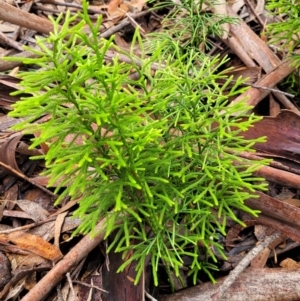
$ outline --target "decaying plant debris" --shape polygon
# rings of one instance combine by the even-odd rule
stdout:
[[[2,207],[2,217],[0,243],[3,256],[1,271],[6,272],[2,277],[0,299],[7,300],[18,295],[25,300],[40,300],[49,293],[47,300],[55,300],[57,293],[53,290],[56,284],[59,294],[65,294],[65,300],[114,300],[140,300],[154,297],[163,300],[169,300],[159,296],[171,292],[164,287],[169,283],[160,269],[158,288],[152,285],[151,269],[145,269],[142,279],[137,286],[133,286],[134,266],[130,266],[116,277],[114,273],[120,265],[114,263],[123,260],[116,254],[109,256],[105,254],[106,246],[103,242],[103,233],[92,238],[88,234],[83,238],[77,237],[70,239],[71,232],[79,226],[80,220],[69,218],[77,204],[77,200],[66,201],[58,207],[53,207],[56,197],[52,188],[47,188],[48,178],[40,175],[44,168],[44,161],[32,161],[28,158],[47,151],[48,145],[42,145],[41,150],[28,148],[30,142],[29,138],[9,129],[19,121],[6,115],[14,102],[27,95],[15,96],[10,93],[19,90],[18,68],[27,68],[16,62],[0,60],[0,69],[3,73],[0,78],[0,104],[2,114],[0,118],[1,139],[0,152]],[[220,261],[219,271],[229,271],[238,265],[246,252],[277,230],[281,232],[280,238],[260,254],[251,264],[257,268],[278,265],[282,259],[273,256],[297,247],[300,242],[299,231],[299,199],[300,176],[297,126],[299,121],[297,71],[297,60],[290,57],[288,52],[297,53],[297,39],[292,35],[293,43],[281,43],[282,49],[274,37],[276,30],[269,32],[266,27],[270,22],[287,21],[288,15],[270,15],[261,1],[237,1],[212,8],[203,4],[203,10],[210,10],[214,15],[221,14],[226,18],[238,18],[236,22],[224,22],[223,32],[218,35],[208,31],[205,39],[195,40],[201,50],[213,57],[229,55],[230,59],[225,67],[232,67],[233,86],[240,75],[249,79],[245,84],[253,87],[231,100],[232,104],[244,101],[253,106],[255,114],[266,116],[243,135],[248,139],[255,139],[267,135],[267,143],[256,143],[257,154],[241,153],[242,157],[252,160],[263,158],[272,158],[271,164],[256,171],[257,175],[266,179],[269,186],[268,195],[260,191],[258,199],[251,198],[246,203],[249,207],[263,212],[253,221],[253,217],[237,213],[248,227],[244,230],[233,223],[227,222],[227,237],[223,239],[227,260],[221,257],[217,250],[213,250]],[[16,56],[33,57],[32,52],[22,51],[22,45],[35,46],[35,37],[48,34],[53,30],[52,23],[45,17],[51,14],[55,19],[61,11],[71,10],[74,14],[82,8],[81,3],[60,3],[44,1],[21,3],[16,7],[7,2],[0,2],[0,9],[1,56]],[[129,51],[134,28],[138,27],[142,36],[174,27],[178,21],[184,18],[185,10],[176,11],[175,17],[161,27],[161,21],[167,12],[174,9],[173,2],[164,8],[149,10],[154,4],[141,1],[111,1],[105,4],[100,1],[90,2],[89,14],[92,21],[100,14],[104,16],[100,29],[101,37],[107,38],[116,33],[114,43],[125,51]],[[174,283],[176,290],[193,285],[183,270],[181,275],[185,283]],[[183,45],[195,37],[179,33],[185,32],[181,31],[172,33]],[[181,294],[169,296],[170,300],[182,300],[190,295],[188,289]],[[251,292],[251,300],[263,299],[264,289]],[[295,300],[300,297],[291,290],[290,295],[282,296],[280,300]],[[242,293],[243,289],[232,286],[230,294]],[[107,61],[116,58],[116,53],[109,51]],[[205,296],[205,286],[199,285],[199,294]],[[206,281],[205,276],[200,273],[197,281]],[[272,4],[268,7],[276,10],[276,5]],[[212,275],[218,280],[218,271]],[[140,55],[140,49],[136,48],[136,55]],[[285,276],[286,270],[277,272]],[[263,270],[257,269],[263,278]],[[104,279],[99,275],[99,266]],[[47,121],[46,115],[41,121]]]

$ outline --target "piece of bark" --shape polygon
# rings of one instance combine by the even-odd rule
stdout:
[[[265,117],[256,123],[246,131],[240,134],[248,140],[258,138],[264,136],[266,137],[266,143],[257,143],[253,146],[256,150],[279,156],[282,156],[291,160],[300,162],[300,133],[298,129],[300,124],[300,117],[292,112],[287,110],[282,110],[278,116],[274,117]],[[255,88],[251,88],[249,91]]]
[[[23,51],[23,48],[21,44],[17,42],[10,38],[2,32],[0,30],[0,39],[2,42],[3,43],[17,50],[22,51]]]
[[[267,226],[271,228],[275,229],[279,231],[284,235],[286,235],[286,237],[291,239],[298,243],[300,243],[300,227],[296,225],[289,224],[265,215],[263,214],[259,214],[259,216],[254,220],[256,220],[258,224]]]
[[[246,66],[250,68],[253,67],[257,67],[257,66],[254,61],[248,54],[237,38],[233,36],[230,36],[226,39],[221,40],[235,53]]]
[[[244,202],[246,205],[254,209],[260,210],[266,215],[284,222],[294,225],[300,226],[300,208],[294,206],[284,202],[271,197],[263,193],[258,192],[259,198],[257,199],[250,199]]]
[[[300,189],[300,175],[295,174],[285,171],[281,170],[271,167],[267,166],[263,166],[253,174],[260,177],[264,177],[266,180],[274,182],[280,184],[284,186],[287,186],[295,188]]]
[[[240,152],[239,155],[241,157],[246,158],[250,160],[255,160],[259,161],[260,160],[264,157],[268,157],[275,158],[279,157],[284,159],[288,159],[283,156],[279,156],[274,154],[266,153],[261,153],[257,152],[254,154],[255,153],[245,152]],[[290,172],[296,174],[300,175],[300,169],[297,169],[298,164],[295,169],[295,167],[290,167],[290,166],[274,160],[269,163],[269,166],[271,166],[278,169]]]
[[[272,88],[290,74],[296,69],[291,66],[291,60],[287,60],[283,62],[278,66],[274,68],[274,69],[259,80],[255,84],[263,87]],[[251,87],[251,88],[239,96],[233,101],[231,102],[231,106],[242,101],[247,103],[246,104],[250,106],[255,106],[264,98],[271,92],[270,90],[262,89]]]
[[[263,68],[266,73],[272,72],[277,67],[283,64],[273,52],[259,36],[251,30],[247,24],[241,19],[240,19],[238,24],[231,24],[230,29],[231,37],[222,40],[248,67],[256,66],[255,61]],[[253,97],[256,101],[248,99],[248,104],[255,105],[271,92],[267,90],[258,89],[253,91],[257,92],[248,92],[250,94],[241,95],[239,99],[240,101],[245,96],[251,97],[253,93],[254,93]],[[261,86],[270,88],[275,87],[275,84],[292,72],[295,68],[280,68],[280,73],[283,69],[287,74],[283,76],[283,78],[279,77],[274,85],[272,85],[273,77],[270,78],[272,82],[266,81],[259,81],[255,84]],[[288,98],[281,94],[275,92],[274,95],[286,106],[284,107],[298,113],[300,111],[290,102]],[[227,12],[232,17],[239,18],[237,14],[227,5]]]
[[[300,277],[300,270],[288,270],[280,268],[265,269],[257,269],[249,268],[244,272],[242,273],[236,281],[223,296],[219,301],[295,301],[300,299],[300,289],[299,285]],[[161,296],[158,301],[207,301],[211,295],[224,281],[226,277],[219,279],[217,284],[207,283],[186,289],[168,296]]]
[[[270,227],[279,231],[284,235],[298,243],[300,243],[300,209],[294,206],[281,201],[275,199],[267,195],[262,193],[257,193],[261,196],[257,199],[250,199],[245,201],[245,205],[253,209],[260,210],[261,212],[258,217],[254,218],[257,223],[263,225]],[[249,220],[249,214],[243,214],[242,220]]]
[[[281,63],[281,62],[278,58],[266,44],[265,42],[261,40],[259,36],[251,30],[251,28],[241,19],[239,17],[228,5],[227,7],[227,12],[230,17],[239,18],[239,24],[230,24],[230,31],[233,36],[237,38],[237,39],[249,56],[259,64],[259,66],[263,68],[267,73],[271,71]]]
[[[139,301],[143,300],[143,282],[140,280],[138,285],[134,285],[134,280],[136,276],[135,266],[135,262],[132,262],[124,271],[117,273],[118,268],[125,262],[122,259],[122,253],[115,253],[113,251],[106,255],[109,259],[109,272],[106,265],[103,266],[102,271],[102,288],[110,293],[109,294],[103,293],[101,295],[103,301],[113,301],[117,300],[128,301]]]
[[[38,17],[38,16],[21,10],[1,0],[0,5],[0,19],[3,21],[7,22],[23,27],[34,30],[41,33],[47,34],[51,31],[53,31],[53,25],[50,20],[44,18]]]

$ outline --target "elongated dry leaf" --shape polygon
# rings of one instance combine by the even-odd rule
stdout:
[[[48,211],[44,209],[38,204],[33,201],[25,200],[18,200],[17,203],[18,206],[25,212],[29,215],[33,221],[38,222],[46,219],[49,215]]]
[[[68,215],[68,211],[66,211],[59,214],[58,214],[57,218],[55,222],[54,239],[54,244],[58,249],[59,247],[59,239],[62,229],[62,227],[65,221],[66,216]]]
[[[28,251],[55,262],[62,258],[63,256],[59,249],[55,246],[51,244],[43,239],[41,237],[20,231],[16,231],[16,232],[9,233],[7,236],[9,241],[13,243],[16,246],[23,250]]]

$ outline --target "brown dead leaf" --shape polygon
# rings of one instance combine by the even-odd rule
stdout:
[[[299,269],[300,267],[300,263],[295,261],[294,260],[290,258],[287,258],[282,261],[281,260],[280,266],[287,269]]]
[[[11,109],[11,104],[12,104],[19,100],[21,96],[25,96],[24,95],[12,96],[11,93],[15,91],[19,90],[18,83],[19,85],[20,79],[17,78],[13,76],[7,75],[0,75],[0,105],[7,109]]]
[[[0,130],[2,131],[8,129],[12,126],[20,122],[20,120],[10,117],[6,116],[8,115],[3,115],[1,116],[0,117]],[[0,99],[0,105],[2,104]],[[11,135],[10,137],[12,137]],[[3,143],[3,140],[2,141]]]
[[[43,264],[49,263],[50,261],[42,257],[32,253],[25,255],[12,253],[8,253],[8,257],[9,259],[13,264],[13,270],[23,270],[37,266],[41,266]]]
[[[268,248],[266,248],[258,254],[251,262],[251,267],[258,268],[263,268],[265,265],[271,252],[272,251]]]
[[[117,46],[123,49],[129,50],[130,48],[130,47],[129,43],[126,42],[124,38],[119,35],[121,34],[116,33],[115,36],[114,41]]]
[[[54,203],[53,197],[41,190],[37,188],[31,188],[24,192],[23,197],[24,199],[32,201],[38,204],[39,206],[48,211],[53,209],[53,201]],[[44,185],[42,186],[47,186],[45,185]]]
[[[48,211],[44,209],[39,205],[36,203],[32,201],[26,200],[18,200],[17,203],[18,206],[25,212],[29,215],[30,215],[31,219],[37,222],[44,220],[46,220],[49,215]]]
[[[16,26],[11,25],[13,24],[8,24],[7,23],[3,24],[0,24],[0,31],[4,33],[14,32],[16,28]]]
[[[49,183],[49,177],[47,176],[35,176],[37,177],[32,177],[31,180],[35,183],[41,186],[47,187]],[[53,187],[55,185],[54,183]]]
[[[44,224],[36,227],[30,230],[30,233],[37,235],[48,241],[52,239],[53,239],[54,235],[55,222],[54,221],[50,221],[50,222]],[[79,218],[67,217],[64,222],[62,228],[61,232],[71,231],[78,227],[81,223],[82,222]],[[1,240],[1,235],[0,238]]]
[[[21,249],[38,255],[45,258],[53,261],[54,262],[58,261],[59,259],[63,257],[63,256],[59,249],[42,238],[38,236],[27,233],[21,231],[17,231],[8,234],[7,237],[8,240]]]
[[[245,83],[249,84],[253,84],[254,83],[260,78],[261,78],[262,72],[262,68],[260,67],[246,67],[242,66],[244,67],[236,67],[232,70],[230,70],[224,73],[228,76],[233,76],[233,81],[234,81],[241,77],[244,79],[248,79],[247,80]]]
[[[145,5],[147,1],[143,0],[137,0],[133,1],[123,1],[128,4],[128,5],[131,9],[132,12],[138,11],[142,11],[144,6]]]
[[[6,234],[0,234],[0,245],[8,245],[9,244],[9,240]]]
[[[25,279],[25,283],[24,288],[29,291],[30,290],[36,285],[37,281],[37,277],[36,272],[32,272],[27,275]]]
[[[20,294],[20,292],[24,289],[25,285],[25,280],[21,281],[23,282],[18,282],[18,285],[12,289],[10,290],[8,294],[4,300],[4,301],[11,300],[16,300]]]
[[[19,193],[19,185],[15,184],[9,187],[11,179],[8,179],[6,184],[5,182],[4,185],[4,186],[8,185],[9,188],[5,191],[4,196],[2,201],[5,203],[5,208],[9,210],[12,210],[15,206],[15,201],[17,200]],[[12,201],[14,202],[9,202]]]
[[[54,244],[59,250],[59,238],[61,233],[63,222],[64,224],[65,219],[68,214],[68,211],[66,211],[59,214],[58,214],[57,218],[55,222],[54,239]]]
[[[284,202],[297,207],[300,207],[300,200],[298,199],[291,199],[293,198],[284,200]]]
[[[114,25],[118,23],[126,14],[130,9],[130,7],[126,4],[122,2],[123,3],[120,3],[116,10],[112,11],[109,14],[111,18],[109,18],[113,21]]]
[[[274,99],[273,94],[270,94],[269,97],[269,106],[270,116],[272,117],[276,117],[279,113],[280,115],[281,107],[280,109],[280,104]]]
[[[112,15],[116,14],[116,13],[118,10],[119,5],[124,1],[120,0],[111,0],[109,4],[108,5],[107,10],[109,14],[109,15],[113,16]]]
[[[11,277],[12,277],[11,272],[11,266],[9,261],[6,255],[2,252],[0,252],[0,276],[1,274],[0,281],[0,290],[2,289],[5,284],[9,281],[10,281]]]
[[[239,236],[240,232],[242,232],[245,228],[238,224],[237,224],[230,228],[230,229],[227,233],[225,241],[225,244],[227,248],[227,250],[231,250],[233,248],[231,247],[230,247],[233,241],[235,241]],[[254,225],[258,223],[254,220],[243,220],[244,224],[248,227],[254,226]]]
[[[12,168],[20,173],[22,173],[22,171],[20,170],[16,161],[15,154],[16,149],[19,142],[23,135],[21,134],[8,140],[3,143],[0,148],[0,157],[2,162],[8,165]]]
[[[284,201],[287,199],[293,198],[295,195],[295,193],[288,189],[283,188],[281,192],[275,196],[275,199],[279,200]]]
[[[1,74],[0,79],[1,88],[6,87],[6,88],[10,88],[14,91],[19,90],[19,84],[21,80],[19,78],[9,75],[2,75]],[[1,90],[2,92],[2,89]]]
[[[254,228],[254,233],[258,241],[263,241],[261,240],[265,239],[266,235],[266,231],[268,230],[268,227],[261,225],[255,225]]]

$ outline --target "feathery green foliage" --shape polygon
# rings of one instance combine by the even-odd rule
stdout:
[[[296,53],[295,50],[299,49],[300,43],[300,1],[298,0],[270,0],[267,4],[267,9],[270,10],[276,21],[276,22],[267,25],[268,33],[270,39],[270,43],[276,44],[282,50],[291,55],[293,60],[293,64],[296,68],[300,66],[300,52]]]
[[[189,51],[190,48],[197,49],[201,48],[203,46],[206,50],[211,49],[214,45],[210,39],[217,37],[222,36],[223,32],[222,25],[228,23],[237,24],[238,20],[237,18],[230,17],[226,15],[219,15],[212,12],[217,5],[219,5],[218,0],[214,0],[206,1],[202,0],[198,1],[188,0],[183,0],[179,1],[158,1],[159,3],[155,5],[155,8],[160,7],[173,7],[166,18],[162,21],[163,30],[160,32],[156,32],[152,35],[156,41],[166,41],[170,40],[170,43],[166,43],[162,53],[165,53],[175,51],[176,47],[173,42],[175,40],[180,42],[177,46],[184,52]],[[155,0],[151,0],[150,2],[156,2]],[[202,9],[205,5],[206,9]]]
[[[270,12],[274,19],[274,23],[267,24],[267,34],[269,38],[269,44],[275,45],[283,55],[285,57],[291,57],[291,65],[297,69],[290,75],[283,81],[283,84],[286,88],[288,92],[299,96],[300,86],[299,78],[300,56],[299,48],[300,44],[300,0],[282,0],[278,1],[274,0],[270,0],[267,4],[267,8]]]
[[[119,269],[123,269],[135,259],[137,263],[137,284],[146,262],[150,262],[153,270],[154,282],[158,284],[157,266],[161,260],[169,273],[172,269],[178,277],[185,256],[191,258],[190,272],[196,281],[198,271],[203,270],[211,276],[209,270],[216,268],[205,260],[208,256],[217,261],[212,251],[212,246],[223,254],[216,230],[225,235],[226,219],[230,218],[240,223],[234,213],[234,209],[240,209],[256,215],[257,213],[244,205],[244,200],[255,196],[255,189],[264,189],[264,182],[251,174],[266,162],[251,162],[238,156],[241,151],[250,151],[254,143],[263,139],[247,141],[239,135],[260,118],[251,115],[246,119],[240,118],[249,108],[242,103],[228,107],[228,99],[242,93],[239,80],[230,88],[231,79],[218,71],[227,59],[212,58],[192,49],[183,54],[178,43],[172,40],[174,52],[164,55],[164,42],[158,40],[151,57],[136,57],[133,51],[125,54],[113,44],[113,38],[107,40],[97,38],[101,20],[92,25],[87,13],[87,4],[79,24],[71,26],[76,17],[67,15],[61,30],[58,25],[61,19],[53,21],[55,29],[48,38],[36,40],[41,50],[30,50],[39,56],[33,59],[21,58],[24,63],[39,66],[40,70],[24,71],[21,75],[21,92],[31,95],[16,103],[10,116],[28,118],[14,128],[27,133],[41,133],[32,140],[32,148],[44,143],[49,144],[49,150],[44,157],[47,168],[45,173],[51,177],[50,185],[60,183],[56,191],[64,189],[57,202],[69,195],[74,199],[81,198],[80,204],[74,215],[83,220],[76,232],[97,234],[93,232],[99,219],[107,217],[106,238],[115,230],[117,234],[109,248],[120,252],[134,251]],[[143,48],[143,43],[137,31],[132,44]],[[48,113],[51,117],[46,122],[40,123],[34,121]],[[140,76],[133,81],[129,75],[134,72]],[[117,55],[112,59],[107,58],[114,50]],[[117,219],[123,219],[123,224],[115,225]],[[221,78],[225,84],[217,84]],[[90,32],[84,30],[87,24]]]

